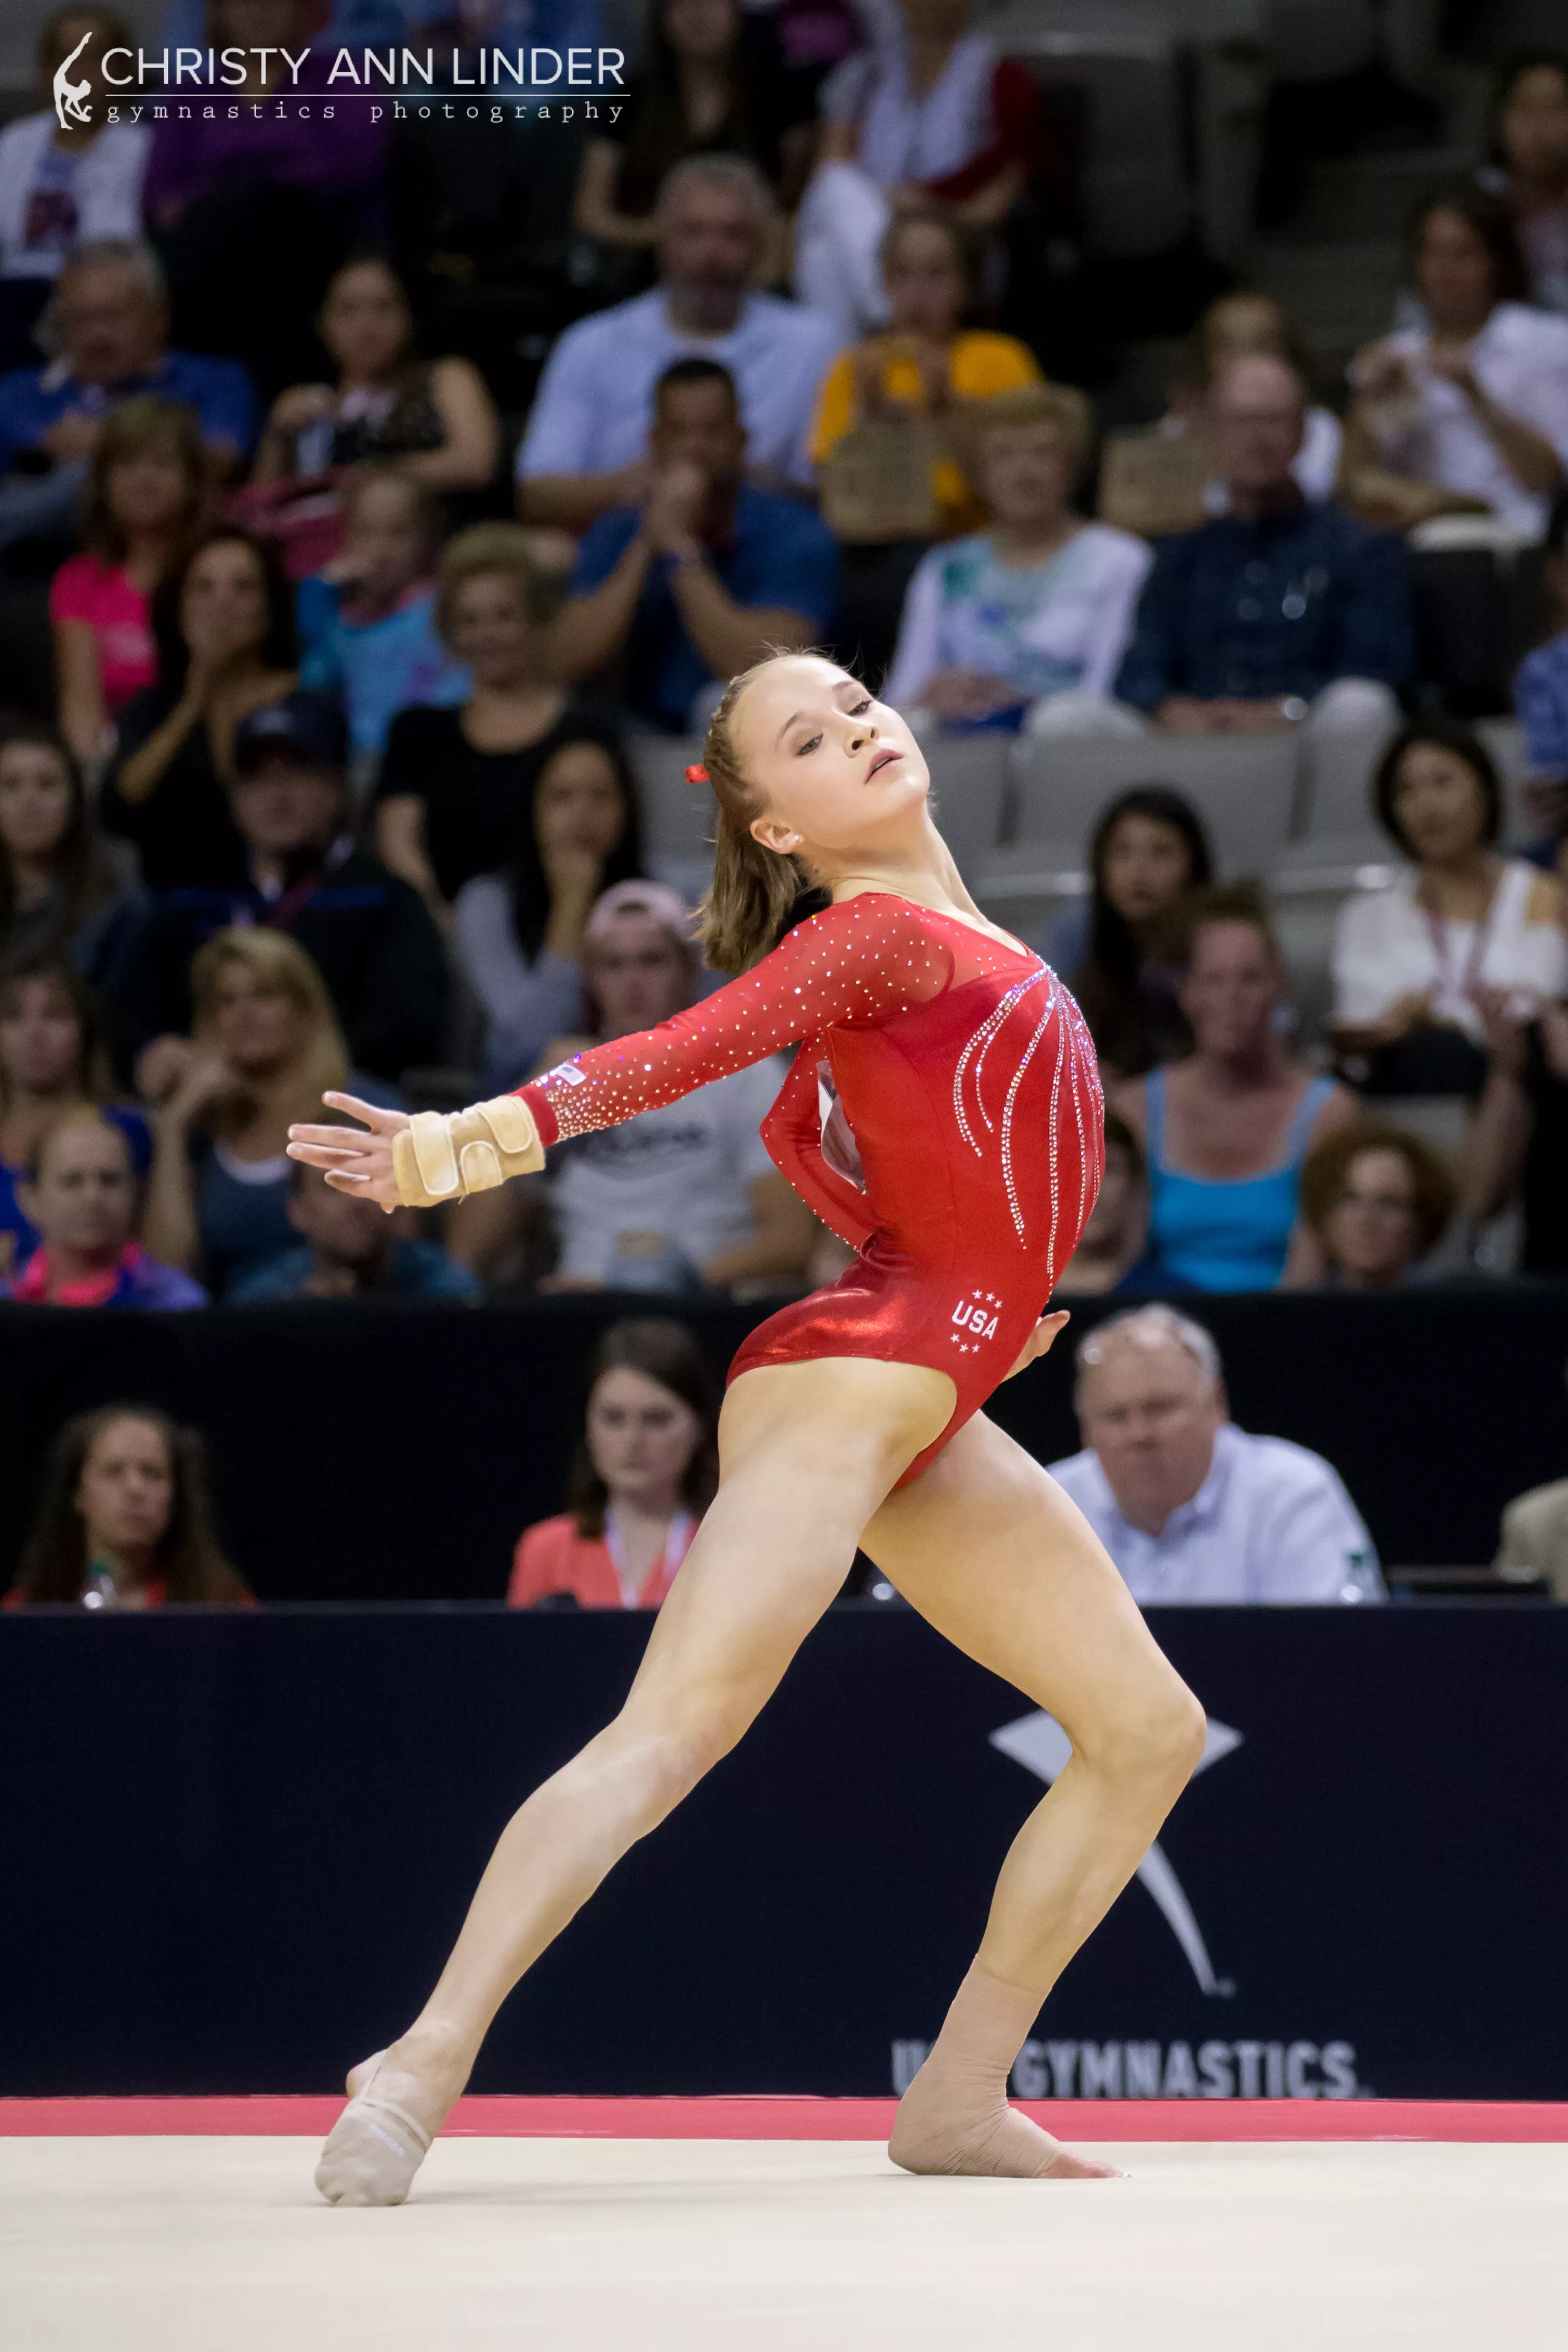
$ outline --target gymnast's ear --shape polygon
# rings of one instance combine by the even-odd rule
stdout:
[[[752,820],[748,827],[751,836],[762,846],[780,856],[789,856],[799,850],[802,837],[782,820],[768,816],[760,816]]]

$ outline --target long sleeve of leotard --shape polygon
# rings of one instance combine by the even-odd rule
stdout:
[[[863,1249],[877,1228],[863,1191],[828,1161],[824,1154],[817,1052],[808,1047],[799,1052],[768,1116],[763,1133],[775,1132],[787,1147],[789,1180],[810,1209],[827,1228],[857,1251]]]
[[[586,1051],[517,1090],[532,1112],[545,1144],[622,1122],[833,1026],[876,1025],[941,993],[955,977],[955,950],[909,901],[886,893],[868,893],[831,907],[794,929],[760,963],[668,1022]]]

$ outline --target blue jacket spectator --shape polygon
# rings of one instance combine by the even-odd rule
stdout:
[[[417,890],[355,845],[347,823],[342,768],[343,722],[334,704],[302,688],[249,715],[235,730],[233,805],[249,870],[243,885],[175,888],[161,894],[116,991],[116,1013],[133,1046],[187,1029],[191,1016],[191,962],[204,941],[227,928],[264,926],[287,933],[307,950],[323,979],[356,1066],[392,1082],[409,1066],[438,1060],[444,1045],[449,985],[446,956],[439,933]]]
[[[1209,425],[1229,512],[1161,543],[1140,600],[1133,638],[1114,685],[1117,697],[1165,725],[1187,733],[1261,731],[1304,718],[1317,698],[1336,691],[1342,707],[1324,718],[1390,723],[1398,716],[1394,691],[1412,675],[1414,653],[1402,544],[1391,535],[1370,530],[1331,506],[1304,500],[1290,472],[1305,426],[1301,383],[1285,361],[1260,355],[1233,362],[1216,383]]]
[[[433,566],[436,531],[432,500],[417,481],[389,464],[371,464],[357,468],[343,492],[345,535],[342,551],[327,571],[301,581],[296,595],[303,685],[340,697],[347,711],[350,753],[362,761],[382,754],[392,718],[412,705],[451,707],[465,701],[473,689],[469,672],[447,652],[436,630]]]
[[[793,500],[754,489],[741,480],[746,441],[733,377],[713,360],[686,359],[667,369],[656,386],[656,422],[649,442],[653,480],[645,505],[615,509],[592,526],[580,551],[571,595],[554,625],[552,651],[564,677],[580,679],[619,661],[624,701],[641,719],[675,734],[700,730],[714,687],[779,646],[807,645],[825,632],[838,600],[838,552],[832,535],[815,515]]]
[[[735,155],[690,156],[665,180],[658,207],[660,285],[646,295],[580,320],[560,337],[545,369],[517,466],[523,520],[580,530],[607,510],[642,498],[646,486],[645,455],[657,384],[674,362],[699,352],[723,364],[734,378],[752,467],[803,483],[812,479],[807,445],[819,387],[841,340],[831,324],[808,310],[750,291],[774,210],[771,194],[756,166]]]
[[[482,1296],[479,1279],[431,1239],[402,1236],[375,1203],[348,1197],[329,1186],[320,1171],[295,1163],[289,1184],[287,1214],[301,1241],[257,1265],[230,1286],[225,1303],[252,1306],[324,1298],[361,1298],[377,1296],[471,1301]],[[340,1115],[327,1114],[333,1124]]]
[[[248,455],[256,431],[256,399],[246,371],[234,362],[166,349],[167,309],[159,263],[150,247],[125,239],[103,239],[78,246],[62,265],[49,312],[58,355],[45,367],[16,370],[0,378],[0,478],[13,472],[24,457],[35,469],[70,474],[78,486],[99,425],[111,410],[131,397],[151,396],[194,408],[204,442],[233,468]]]

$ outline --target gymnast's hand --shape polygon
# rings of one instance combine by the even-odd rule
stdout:
[[[1035,1327],[1005,1378],[1011,1379],[1050,1350],[1055,1339],[1070,1319],[1070,1313],[1065,1309],[1041,1318]]]
[[[352,1196],[375,1201],[389,1213],[399,1205],[400,1197],[393,1165],[393,1138],[412,1124],[408,1113],[371,1105],[346,1094],[329,1091],[322,1098],[328,1106],[349,1113],[369,1130],[365,1133],[340,1125],[293,1125],[288,1129],[287,1156],[321,1169],[329,1185]]]

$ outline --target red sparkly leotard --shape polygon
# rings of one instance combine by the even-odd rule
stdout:
[[[758,965],[662,1026],[591,1049],[521,1088],[545,1143],[615,1124],[798,1042],[801,1048],[761,1132],[772,1159],[810,1207],[859,1253],[858,1263],[835,1283],[769,1318],[741,1346],[730,1371],[840,1355],[912,1362],[948,1372],[958,1392],[947,1430],[904,1474],[912,1478],[988,1397],[1016,1360],[1080,1237],[1103,1169],[1103,1098],[1093,1048],[1075,1002],[1051,970],[1023,949],[890,893],[870,892],[841,901],[797,927]]]

